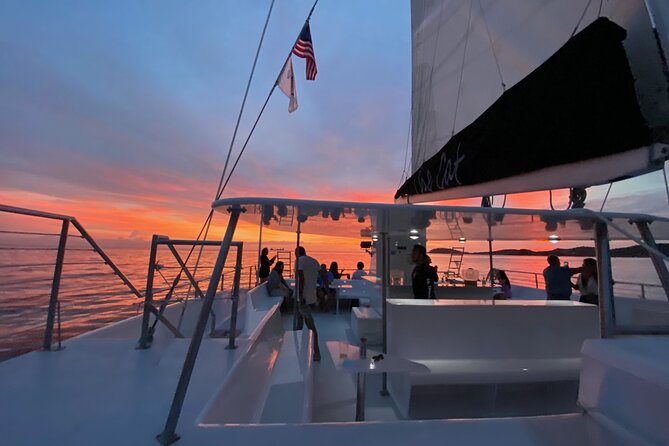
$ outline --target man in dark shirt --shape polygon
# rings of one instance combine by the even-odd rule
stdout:
[[[438,282],[438,276],[434,268],[430,266],[425,247],[418,244],[413,247],[411,255],[412,260],[416,265],[412,273],[412,287],[415,299],[420,299],[435,298],[435,288]]]
[[[560,266],[560,259],[555,255],[548,255],[547,260],[549,266],[543,270],[543,274],[546,290],[548,300],[570,300],[572,292],[572,287],[571,278],[574,274],[581,273],[583,268],[570,268],[566,266]]]

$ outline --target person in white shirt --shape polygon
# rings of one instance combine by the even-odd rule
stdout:
[[[296,279],[299,284],[299,302],[298,307],[300,315],[304,318],[304,322],[313,333],[314,341],[314,346],[313,361],[320,361],[320,351],[318,343],[318,335],[311,309],[311,307],[317,303],[317,282],[320,263],[315,259],[306,255],[306,250],[301,245],[295,250],[296,258]]]
[[[296,278],[300,278],[301,283],[300,290],[300,295],[305,302],[309,305],[317,304],[317,288],[318,272],[320,268],[320,263],[315,259],[307,255],[305,249],[299,246],[296,250]]]
[[[362,262],[358,262],[357,265],[357,269],[352,273],[351,278],[352,279],[362,279],[362,277],[367,275],[367,274],[364,269],[364,263]]]

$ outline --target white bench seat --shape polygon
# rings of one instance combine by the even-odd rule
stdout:
[[[286,332],[283,337],[281,348],[273,367],[268,391],[259,423],[311,423],[313,378],[312,359],[313,335],[306,327],[302,330]]]
[[[353,307],[351,314],[351,326],[355,339],[366,338],[369,344],[378,344],[382,343],[382,319],[380,314],[375,310],[369,307]]]
[[[429,368],[431,373],[427,374],[417,374],[412,377],[412,385],[469,384],[493,384],[529,382],[565,381],[578,379],[580,367],[580,358],[548,358],[544,359],[459,359],[437,360],[423,360],[417,361]]]
[[[389,389],[401,411],[406,415],[421,407],[421,395],[437,392],[439,386],[478,386],[550,384],[577,382],[579,375],[581,346],[586,339],[598,337],[598,311],[596,306],[568,301],[500,301],[493,304],[489,301],[388,299],[387,312],[388,353],[424,364],[432,373],[389,376]],[[493,399],[497,392],[492,390]]]

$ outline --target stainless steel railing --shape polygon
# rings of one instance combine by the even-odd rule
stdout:
[[[661,298],[665,297],[664,289],[661,284],[625,281],[614,281],[614,292],[617,294],[626,295],[632,297],[639,297],[643,299],[652,298]],[[512,284],[522,286],[539,289],[545,289],[545,282],[542,273],[527,271],[503,269],[508,275]],[[447,273],[440,270],[439,275]]]
[[[57,237],[58,243],[58,248],[29,246],[1,246],[0,250],[7,251],[56,251],[55,262],[41,262],[33,260],[0,265],[4,268],[26,269],[54,267],[53,272],[50,277],[43,277],[36,279],[45,284],[51,283],[50,287],[47,314],[42,339],[42,349],[52,351],[53,345],[54,326],[57,322],[58,345],[60,349],[62,339],[61,306],[61,293],[63,274],[63,267],[67,265],[90,265],[96,262],[84,261],[65,262],[65,256],[67,251],[85,251],[94,253],[112,273],[118,277],[130,293],[139,298],[143,297],[139,291],[103,250],[75,217],[5,205],[0,205],[0,213],[11,214],[60,222],[60,230],[57,234],[38,231],[16,230],[4,230],[0,233],[12,236],[24,236]],[[67,247],[67,241],[74,238],[83,240],[88,247],[84,248]],[[21,280],[2,284],[20,288]],[[26,331],[35,332],[37,327],[28,327]],[[78,233],[69,234],[72,228]]]

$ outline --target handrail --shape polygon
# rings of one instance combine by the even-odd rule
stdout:
[[[70,224],[80,233],[71,237],[79,237],[85,240],[102,259],[105,265],[109,266],[114,274],[118,276],[134,295],[140,298],[144,297],[139,291],[108,256],[81,224],[72,216],[0,204],[0,212],[61,221],[62,223],[61,230],[59,234],[56,260],[55,264],[45,264],[41,266],[54,266],[47,318],[42,346],[44,350],[51,350],[51,344],[55,319],[58,314],[59,346],[60,348],[60,303],[59,296],[63,265],[67,264],[64,260],[66,251],[77,250],[90,250],[90,248],[67,248],[67,239],[69,235]],[[23,235],[57,235],[53,234],[34,233],[27,231],[3,231],[3,233],[11,233]],[[23,248],[9,247],[6,249],[37,250],[45,250],[45,248]],[[81,262],[70,262],[69,264],[77,264]]]
[[[647,298],[647,288],[653,288],[664,289],[661,284],[638,282],[622,281],[614,280],[613,285],[625,285],[639,287],[640,291],[640,296],[643,300]],[[532,277],[534,284],[534,288],[540,289],[543,284],[543,274],[537,272],[516,270],[504,269],[505,273],[522,274]],[[512,281],[512,282],[522,286],[528,286],[528,284],[523,282],[518,283],[518,281]],[[439,271],[439,274],[447,274],[449,271]]]
[[[511,270],[505,269],[504,271],[508,273],[520,274],[524,274],[533,276],[535,285],[535,288],[539,289],[540,287],[540,282],[539,278],[543,279],[543,274],[541,273],[531,272],[527,271]]]

